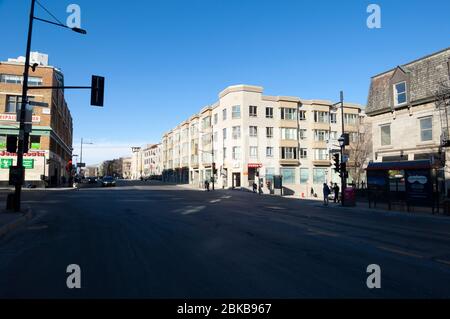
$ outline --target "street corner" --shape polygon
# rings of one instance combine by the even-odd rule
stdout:
[[[29,221],[34,217],[34,213],[32,212],[31,208],[27,207],[20,212],[13,212],[3,209],[0,213],[0,238],[1,238],[23,225]]]

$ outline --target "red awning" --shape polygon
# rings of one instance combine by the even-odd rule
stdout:
[[[264,165],[261,164],[248,164],[248,168],[260,168]]]

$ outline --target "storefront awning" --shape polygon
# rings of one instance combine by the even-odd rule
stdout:
[[[431,169],[432,165],[430,160],[417,160],[413,161],[405,161],[383,162],[375,162],[369,163],[369,164],[366,170],[368,171],[381,170],[403,170],[426,169]]]

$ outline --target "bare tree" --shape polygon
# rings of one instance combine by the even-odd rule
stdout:
[[[360,185],[365,179],[366,169],[368,163],[372,157],[372,126],[367,117],[361,119],[362,122],[357,137],[350,145],[348,149],[349,151],[349,163],[348,168],[349,174],[353,181],[356,185]]]

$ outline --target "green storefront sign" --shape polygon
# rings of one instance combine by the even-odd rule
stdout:
[[[10,165],[11,167],[13,163],[13,159],[2,158],[1,160],[0,158],[0,168],[3,169],[9,169]]]
[[[2,158],[1,160],[0,158],[0,168],[3,169],[9,169],[13,164],[13,159],[6,158]],[[23,165],[25,168],[26,169],[34,169],[34,159],[24,159],[23,161]]]
[[[34,159],[24,159],[23,161],[23,165],[25,168],[26,169],[34,169]]]

